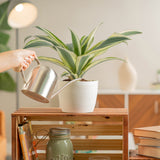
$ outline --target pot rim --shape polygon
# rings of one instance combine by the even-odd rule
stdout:
[[[82,83],[88,82],[86,83],[93,82],[98,82],[100,80],[87,80],[83,81],[79,80],[74,82],[75,84],[76,82],[79,83],[77,82]],[[69,82],[71,81],[59,80],[61,82]]]

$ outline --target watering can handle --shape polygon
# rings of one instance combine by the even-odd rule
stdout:
[[[51,97],[51,99],[58,94],[65,88],[74,82],[81,80],[83,78],[79,78],[72,80],[63,86],[59,89],[57,89],[59,90],[55,92]]]
[[[27,83],[26,80],[25,75],[23,70],[21,70],[21,75],[23,80],[25,84]],[[35,58],[36,63],[37,61],[38,66],[40,66],[40,60],[39,62],[38,58]]]

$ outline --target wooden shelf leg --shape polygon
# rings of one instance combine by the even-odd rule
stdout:
[[[123,160],[128,160],[129,159],[128,148],[128,116],[124,116],[123,121]]]
[[[20,154],[19,145],[18,134],[17,130],[18,124],[17,117],[16,116],[12,116],[12,160],[20,160]]]

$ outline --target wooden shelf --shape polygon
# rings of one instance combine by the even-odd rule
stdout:
[[[71,129],[71,137],[81,136],[85,136],[85,139],[72,139],[73,147],[74,145],[74,150],[97,150],[97,152],[93,154],[85,153],[75,153],[74,156],[75,160],[86,160],[92,155],[102,155],[106,157],[110,157],[113,160],[128,160],[128,110],[125,108],[97,108],[91,113],[66,113],[62,112],[60,108],[21,108],[12,114],[12,160],[19,160],[20,154],[20,150],[17,130],[18,124],[22,122],[25,118],[31,120],[32,124],[33,132],[37,133],[40,130],[44,129],[49,131],[49,128],[58,127],[62,127]],[[93,139],[92,136],[111,136],[109,135],[115,136],[119,135],[123,137],[123,139]],[[117,151],[122,150],[122,152],[114,154],[107,152],[102,153],[98,153],[99,150],[115,150]],[[39,146],[38,149],[45,150],[48,139],[42,145],[43,147]],[[45,160],[45,154],[39,154],[40,160]],[[42,136],[46,133],[40,132],[37,136]],[[73,121],[75,123],[66,123]],[[58,121],[62,122],[57,124],[57,120]]]

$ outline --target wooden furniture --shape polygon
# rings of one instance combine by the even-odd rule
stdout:
[[[156,90],[136,90],[132,92],[125,92],[118,90],[100,90],[99,93],[97,100],[97,107],[104,108],[108,107],[111,108],[128,107],[129,113],[129,131],[132,132],[133,132],[133,128],[137,128],[141,127],[152,126],[160,125],[160,91]]]
[[[129,160],[159,160],[157,159],[149,157],[139,156],[138,156],[138,155],[133,157],[129,157]]]
[[[129,95],[129,130],[133,132],[133,129],[136,128],[152,126],[160,125],[160,95]]]
[[[110,94],[104,95],[106,94],[99,94],[97,97],[97,108],[107,108],[105,107],[114,108],[124,108],[124,95],[116,94],[114,95]]]
[[[20,149],[17,130],[18,124],[23,121],[24,117],[32,122],[33,132],[40,136],[47,134],[41,130],[44,129],[48,132],[49,128],[56,127],[61,127],[70,128],[74,150],[101,150],[104,152],[98,153],[99,152],[91,153],[74,153],[74,160],[88,160],[89,156],[94,155],[102,155],[108,157],[108,156],[113,160],[128,160],[128,113],[127,109],[121,108],[97,108],[94,112],[90,113],[64,113],[58,108],[20,108],[19,110],[12,114],[12,160],[19,160],[20,156]],[[107,136],[110,135],[120,135],[124,137],[121,139],[94,139],[93,136]],[[45,150],[46,146],[46,139],[43,143],[39,143],[38,148],[40,150]],[[122,152],[113,154],[114,153],[105,153],[106,150],[122,150]],[[44,152],[39,155],[40,160],[45,160],[45,156]],[[76,138],[78,136],[85,136],[88,137],[84,139]],[[57,121],[62,123],[58,124],[57,125]],[[92,123],[94,122],[100,122],[98,123]],[[70,122],[74,121],[74,123]]]
[[[6,141],[5,126],[5,119],[4,112],[2,111],[0,111],[0,160],[5,160],[6,158]]]

